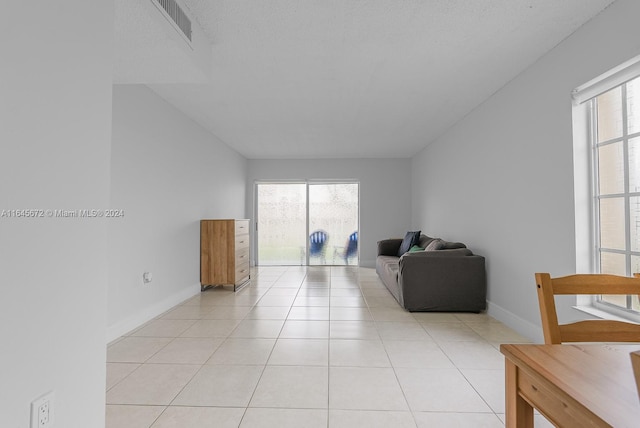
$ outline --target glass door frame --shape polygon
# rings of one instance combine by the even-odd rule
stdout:
[[[262,184],[305,184],[306,188],[306,218],[305,263],[303,266],[333,266],[332,264],[314,265],[309,265],[309,236],[310,232],[309,221],[310,216],[309,199],[309,185],[334,184],[357,184],[358,188],[357,197],[358,204],[357,217],[358,244],[360,240],[360,181],[355,179],[292,179],[290,180],[254,180],[254,190],[254,230],[255,266],[260,266],[259,251],[259,235],[258,231],[259,215],[258,186]],[[356,266],[359,266],[360,258],[360,245],[358,245],[356,256],[357,261]]]

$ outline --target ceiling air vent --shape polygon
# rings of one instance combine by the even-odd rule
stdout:
[[[170,22],[176,26],[180,33],[191,43],[191,38],[192,32],[191,25],[191,21],[179,4],[174,0],[151,0],[161,11]]]

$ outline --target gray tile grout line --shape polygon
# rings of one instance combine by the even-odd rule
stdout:
[[[279,337],[286,322],[286,318],[282,325],[279,332],[277,337],[275,338],[273,346],[270,351],[268,356],[265,361],[264,365],[256,383],[252,393],[248,401],[244,411],[242,417],[239,422],[238,427],[240,427],[249,409],[256,392],[265,372],[269,361],[277,344]],[[277,283],[277,279],[272,285],[267,291],[272,289],[274,284]],[[291,310],[291,305],[287,314],[287,318]],[[256,306],[259,301],[256,302]]]
[[[440,342],[431,336],[425,328],[424,324],[420,320],[413,317],[414,321],[418,323],[425,332],[432,340],[439,350],[443,353],[479,396],[496,417],[500,420],[498,414],[493,410],[489,404],[462,372],[460,368],[456,365],[449,355],[442,348]],[[268,357],[263,366],[260,377],[259,377],[249,402],[252,400],[258,385],[263,375],[269,360],[271,357],[281,333],[287,320],[289,320],[289,316],[294,305],[293,302],[290,306],[279,333],[275,340]],[[130,373],[110,387],[107,392],[113,388],[139,369],[145,364],[153,364],[147,362],[154,356],[171,343],[180,337],[179,335],[174,337],[170,337],[170,341],[156,351],[143,362],[132,362],[128,364],[138,364],[138,366]],[[396,368],[392,363],[388,353],[387,345],[385,346],[384,341],[378,333],[379,338],[382,343],[386,355],[391,367],[394,371],[397,381],[402,391],[408,410],[412,415],[415,424],[416,422],[414,412],[409,405],[404,391],[397,377]],[[146,336],[130,336],[130,334],[140,329],[150,322],[158,319],[180,306],[190,299],[186,299],[186,300],[166,311],[159,316],[128,333],[129,336],[125,335],[115,340],[107,346],[111,346],[122,340],[126,337],[148,337]],[[182,389],[178,392],[169,405],[160,405],[159,406],[164,408],[160,415],[153,422],[154,424],[172,403],[175,399],[194,378],[206,364],[206,362],[203,364],[186,364],[189,365],[199,365],[200,367],[189,380]],[[284,274],[285,270],[271,285],[265,292],[261,294],[259,299],[249,308],[251,308],[239,322],[249,319],[246,317],[257,307],[257,303],[271,290],[278,281]],[[361,285],[360,278],[357,278],[359,294],[365,301],[367,312],[371,317],[374,323],[373,324],[377,332],[377,323],[383,321],[376,321],[371,312],[371,308],[365,298]],[[344,320],[333,320],[331,316],[331,300],[333,287],[331,287],[331,278],[333,278],[332,272],[330,270],[329,281],[329,319],[327,320],[330,326],[331,321],[346,321]],[[229,334],[224,337],[222,342],[214,349],[211,355],[215,354],[219,349],[231,336],[231,335],[238,327],[237,325]],[[327,382],[328,380],[327,413],[327,425],[329,422],[330,384],[330,376],[328,376]],[[300,291],[308,275],[308,271],[303,278],[300,285],[297,287],[297,291],[294,297],[294,302],[300,294]],[[328,344],[327,352],[328,352],[327,358],[330,359],[330,353],[331,337],[330,331],[327,338]],[[186,327],[185,331],[195,324],[198,320],[202,320],[206,314],[201,316],[192,323],[191,326]],[[493,344],[483,336],[479,335],[482,339],[482,342],[487,343],[493,347]],[[249,407],[249,403],[244,409],[243,418],[242,416],[241,421],[243,420]],[[463,324],[470,328],[466,321],[457,317],[462,324]],[[218,307],[214,305],[211,312],[216,311],[214,310]],[[331,368],[329,360],[328,362],[328,371]],[[146,406],[158,406],[158,405],[148,404]],[[219,407],[217,406],[204,406],[207,407]],[[125,405],[134,405],[132,404],[122,404]],[[352,308],[347,306],[344,308]],[[362,320],[354,320],[357,321],[364,321]],[[345,276],[348,278],[351,276]]]

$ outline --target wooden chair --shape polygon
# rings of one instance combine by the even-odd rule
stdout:
[[[634,278],[603,274],[579,274],[556,278],[551,278],[548,273],[535,273],[545,344],[559,344],[565,342],[640,342],[640,325],[626,322],[609,320],[589,320],[560,325],[558,323],[554,295],[619,295],[640,294],[640,275],[635,273]]]

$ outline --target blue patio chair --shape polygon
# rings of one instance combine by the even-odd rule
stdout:
[[[323,230],[317,230],[312,233],[309,237],[309,257],[320,257],[324,264],[326,260],[325,256],[326,250],[326,244],[328,240],[328,234]]]
[[[344,247],[336,247],[334,250],[334,262],[336,255],[341,257],[348,266],[349,262],[349,259],[357,255],[358,247],[358,232],[357,231],[349,235],[348,241]]]

